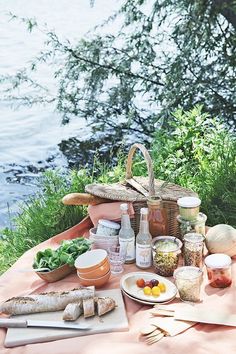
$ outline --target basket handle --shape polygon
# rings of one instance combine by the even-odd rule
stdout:
[[[136,150],[137,149],[139,149],[142,153],[146,162],[148,170],[149,183],[148,188],[149,186],[148,191],[149,197],[154,196],[155,194],[154,181],[154,177],[153,166],[151,158],[145,146],[141,144],[137,143],[136,143],[131,146],[131,147],[129,151],[127,160],[126,169],[126,180],[131,180],[133,176],[132,171],[132,167],[133,157]]]

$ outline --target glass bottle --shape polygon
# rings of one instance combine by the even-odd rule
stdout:
[[[145,269],[151,267],[152,263],[152,252],[151,245],[152,237],[149,231],[148,214],[148,208],[141,208],[140,213],[140,228],[136,238],[136,264],[138,268]]]
[[[149,229],[152,236],[152,237],[161,236],[167,235],[167,215],[166,211],[163,207],[162,199],[159,197],[152,197],[147,200],[149,214],[148,218],[149,222]]]
[[[119,233],[119,243],[122,249],[122,253],[126,253],[125,262],[126,263],[133,263],[135,260],[135,235],[134,231],[131,226],[130,219],[128,212],[128,204],[124,203],[123,202],[120,206],[121,214],[121,227]]]

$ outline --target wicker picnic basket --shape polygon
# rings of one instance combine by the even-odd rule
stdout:
[[[179,212],[178,211],[177,201],[180,197],[189,196],[197,196],[197,194],[190,190],[182,187],[178,185],[160,180],[154,178],[153,166],[151,158],[147,150],[144,145],[136,143],[137,144],[132,145],[128,154],[126,169],[126,175],[124,183],[104,184],[90,184],[85,187],[86,192],[99,197],[109,199],[115,201],[121,201],[132,202],[135,214],[131,221],[132,226],[136,234],[138,233],[140,217],[140,209],[143,207],[147,207],[147,201],[149,197],[157,196],[161,196],[163,203],[163,205],[167,212],[168,228],[168,235],[180,237],[179,225],[176,218]],[[138,148],[142,153],[146,162],[148,170],[148,177],[134,177],[132,174],[132,164],[134,153]]]

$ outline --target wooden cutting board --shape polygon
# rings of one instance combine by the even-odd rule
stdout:
[[[85,319],[81,316],[75,323],[79,323],[88,325],[92,328],[89,331],[85,330],[57,329],[43,328],[32,327],[24,328],[8,328],[4,345],[7,347],[13,347],[27,344],[38,343],[86,335],[93,334],[128,330],[128,323],[124,303],[120,289],[113,289],[111,290],[96,291],[96,295],[103,297],[105,296],[112,297],[116,302],[117,306],[114,310],[100,318],[97,316]],[[41,313],[26,315],[14,316],[23,319],[57,321],[62,321],[62,315],[63,311],[59,311],[57,312]]]

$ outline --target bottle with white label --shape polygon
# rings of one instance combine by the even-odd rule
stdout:
[[[121,228],[119,232],[119,243],[121,247],[121,252],[122,252],[126,253],[125,262],[126,263],[133,263],[135,260],[135,235],[134,231],[131,226],[130,219],[128,212],[128,204],[124,203],[123,202],[120,206],[121,214]]]
[[[151,267],[152,263],[152,251],[151,247],[152,237],[149,231],[148,212],[148,208],[141,208],[140,213],[140,225],[139,232],[136,238],[136,264],[138,268],[145,269]]]

